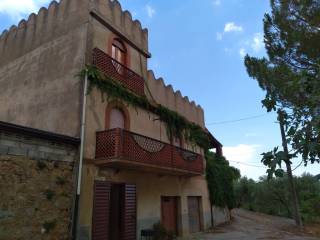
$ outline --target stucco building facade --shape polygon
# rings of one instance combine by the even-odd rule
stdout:
[[[211,214],[207,186],[204,174],[205,165],[204,150],[182,139],[169,139],[166,129],[166,124],[155,114],[138,107],[132,106],[118,99],[114,100],[102,95],[97,89],[93,89],[88,95],[84,95],[84,79],[79,80],[76,76],[87,65],[93,64],[101,71],[135,94],[146,97],[149,101],[166,107],[205,129],[203,109],[164,82],[162,78],[156,79],[152,71],[147,69],[147,62],[151,55],[148,50],[148,30],[142,28],[140,22],[133,19],[129,11],[123,11],[118,1],[100,0],[61,0],[60,3],[52,2],[47,9],[41,8],[37,15],[33,14],[1,35],[0,40],[0,84],[2,90],[0,96],[0,120],[7,122],[77,138],[84,136],[81,140],[83,144],[81,187],[77,225],[77,236],[81,239],[139,239],[142,230],[152,228],[153,224],[160,222],[180,236],[207,229],[211,226]],[[213,146],[220,153],[222,145],[213,138]],[[85,121],[81,121],[83,112]]]

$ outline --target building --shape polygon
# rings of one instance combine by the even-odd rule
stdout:
[[[151,55],[148,51],[148,30],[142,28],[139,21],[133,20],[129,11],[123,11],[118,1],[104,0],[61,0],[60,4],[53,1],[48,8],[41,8],[37,15],[31,14],[27,21],[23,21],[3,33],[0,38],[0,82],[2,91],[0,97],[0,121],[19,125],[81,140],[83,144],[79,148],[81,176],[78,223],[78,238],[83,239],[139,239],[142,229],[149,229],[159,221],[168,229],[179,235],[183,235],[204,230],[211,226],[210,206],[204,173],[205,163],[203,149],[181,138],[170,138],[167,133],[168,124],[160,119],[158,115],[141,107],[128,104],[120,99],[109,98],[107,94],[102,95],[96,87],[88,95],[84,95],[85,81],[74,77],[88,65],[93,65],[132,94],[145,99],[153,106],[163,106],[179,114],[189,121],[206,131],[203,109],[176,91],[169,85],[165,85],[163,79],[156,79],[152,71],[147,69],[147,62]],[[209,133],[211,146],[221,153],[222,145]]]

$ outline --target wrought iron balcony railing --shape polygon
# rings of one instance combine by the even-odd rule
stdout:
[[[142,165],[142,167],[164,168],[170,171],[177,172],[181,172],[187,174],[198,175],[203,173],[203,158],[201,155],[188,150],[183,149],[148,137],[117,128],[96,133],[96,160],[102,160],[106,163],[113,161],[124,161],[135,164]]]
[[[93,64],[101,71],[108,76],[119,82],[130,90],[139,95],[144,95],[144,79],[139,75],[133,71],[117,61],[101,50],[97,48],[93,48]]]

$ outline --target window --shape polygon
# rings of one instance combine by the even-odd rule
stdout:
[[[109,128],[111,129],[115,128],[119,128],[124,129],[125,127],[125,117],[123,113],[120,109],[116,108],[112,108],[110,112],[110,124]]]
[[[115,39],[112,44],[112,58],[116,59],[115,60],[123,65],[127,64],[126,63],[126,49],[123,43],[121,42],[117,39]]]
[[[122,103],[118,101],[112,101],[107,105],[105,113],[105,127],[106,129],[110,129],[119,128],[129,130],[130,128],[130,118],[129,113],[125,105]]]

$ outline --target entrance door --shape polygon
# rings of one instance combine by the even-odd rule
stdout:
[[[168,231],[172,231],[176,234],[178,233],[177,228],[177,197],[170,197],[165,196],[161,197],[161,202],[162,220],[162,224]]]
[[[201,230],[201,224],[200,209],[200,205],[201,197],[188,197],[188,206],[189,224],[189,229],[190,233],[200,232]]]
[[[136,186],[131,184],[122,184],[100,181],[96,181],[94,188],[94,203],[93,210],[92,233],[92,240],[136,240]]]
[[[121,235],[122,229],[123,208],[124,196],[124,189],[123,184],[113,184],[111,185],[110,206],[110,218],[109,220],[110,224],[109,233],[109,239],[112,240],[117,240],[122,239]]]

